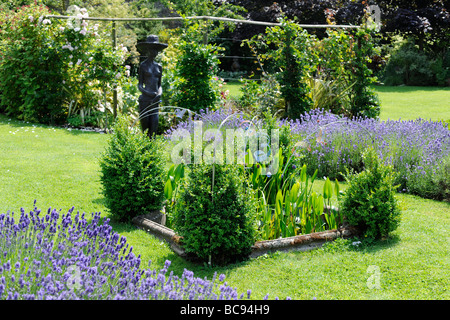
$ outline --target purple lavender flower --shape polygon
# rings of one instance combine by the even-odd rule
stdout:
[[[399,184],[401,189],[405,189],[412,193],[433,197],[433,193],[429,189],[434,187],[434,194],[439,192],[437,186],[433,184],[433,176],[439,175],[441,164],[450,157],[450,131],[439,122],[428,121],[421,119],[406,121],[378,121],[374,119],[362,118],[348,119],[320,110],[314,110],[297,120],[280,120],[280,125],[286,124],[290,126],[291,131],[297,139],[306,141],[311,147],[311,152],[304,152],[306,163],[311,170],[319,169],[318,176],[327,176],[332,179],[341,178],[346,168],[358,172],[364,169],[360,154],[369,146],[373,146],[386,165],[391,165],[398,174],[395,184]],[[322,132],[320,142],[316,137]]]
[[[49,209],[45,216],[41,217],[41,211],[36,208],[28,214],[22,209],[19,220],[13,218],[14,213],[0,214],[0,247],[5,248],[0,273],[0,299],[22,299],[26,300],[61,299],[69,300],[98,299],[131,299],[135,300],[144,299],[238,299],[237,290],[224,283],[218,288],[215,274],[212,281],[195,277],[192,271],[185,270],[180,278],[171,273],[167,274],[171,263],[168,259],[160,271],[140,268],[141,258],[133,253],[125,239],[113,231],[106,218],[103,222],[99,213],[93,213],[89,223],[84,213],[80,216],[78,212],[72,219],[73,207],[67,214],[61,215],[58,211]],[[218,278],[221,283],[226,277],[221,274]]]

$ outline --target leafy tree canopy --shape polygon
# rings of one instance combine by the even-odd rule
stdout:
[[[228,0],[229,3],[243,7],[247,10],[246,19],[261,21],[276,22],[283,15],[290,19],[297,18],[300,24],[325,24],[332,22],[339,24],[361,24],[365,8],[370,5],[378,5],[381,11],[381,33],[386,34],[398,33],[414,37],[420,42],[427,42],[437,48],[443,48],[448,47],[448,40],[450,36],[450,2],[442,0],[375,0],[307,0],[297,1],[281,0],[277,1],[269,0],[252,1],[248,0]],[[235,32],[233,36],[240,39],[247,39],[258,33],[264,32],[264,27],[249,25],[242,25]],[[322,30],[314,30],[317,34],[321,34]]]

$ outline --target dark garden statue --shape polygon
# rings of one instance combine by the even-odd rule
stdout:
[[[138,87],[142,94],[139,96],[139,111],[141,126],[144,132],[148,130],[147,134],[150,138],[156,133],[159,119],[159,103],[161,99],[162,90],[161,85],[162,69],[161,65],[155,62],[154,60],[158,53],[167,47],[168,45],[163,43],[159,43],[159,38],[155,35],[149,35],[145,42],[137,43],[136,47],[147,59],[141,63],[139,70],[139,80]]]

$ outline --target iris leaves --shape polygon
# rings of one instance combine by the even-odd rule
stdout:
[[[334,187],[328,177],[324,185],[323,195],[317,193],[313,191],[313,184],[317,176],[317,169],[310,178],[307,174],[307,166],[305,165],[288,173],[285,166],[283,167],[283,157],[280,152],[279,160],[280,164],[278,172],[270,176],[265,176],[260,173],[265,171],[264,165],[253,166],[250,174],[253,187],[258,190],[258,202],[259,224],[262,239],[266,240],[289,237],[304,234],[338,228],[341,222],[341,218],[338,211],[331,206],[331,201],[333,197],[339,197],[339,183],[335,180]]]

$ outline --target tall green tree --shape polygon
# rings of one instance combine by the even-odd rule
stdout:
[[[308,73],[313,70],[313,61],[310,56],[311,38],[309,34],[295,23],[286,19],[281,19],[281,26],[276,26],[267,28],[265,37],[259,36],[255,37],[248,42],[251,46],[255,46],[264,52],[261,56],[273,73],[275,73],[281,86],[281,92],[285,102],[285,116],[294,119],[299,118],[301,114],[309,111],[312,105],[312,101],[309,95],[309,89],[304,80]]]
[[[201,110],[212,109],[219,98],[219,93],[216,87],[217,79],[216,75],[218,70],[220,48],[210,44],[203,43],[200,39],[204,33],[205,23],[202,21],[193,24],[184,30],[177,47],[180,53],[175,67],[174,78],[174,83],[175,91],[174,100],[177,105],[191,110],[197,112]]]

